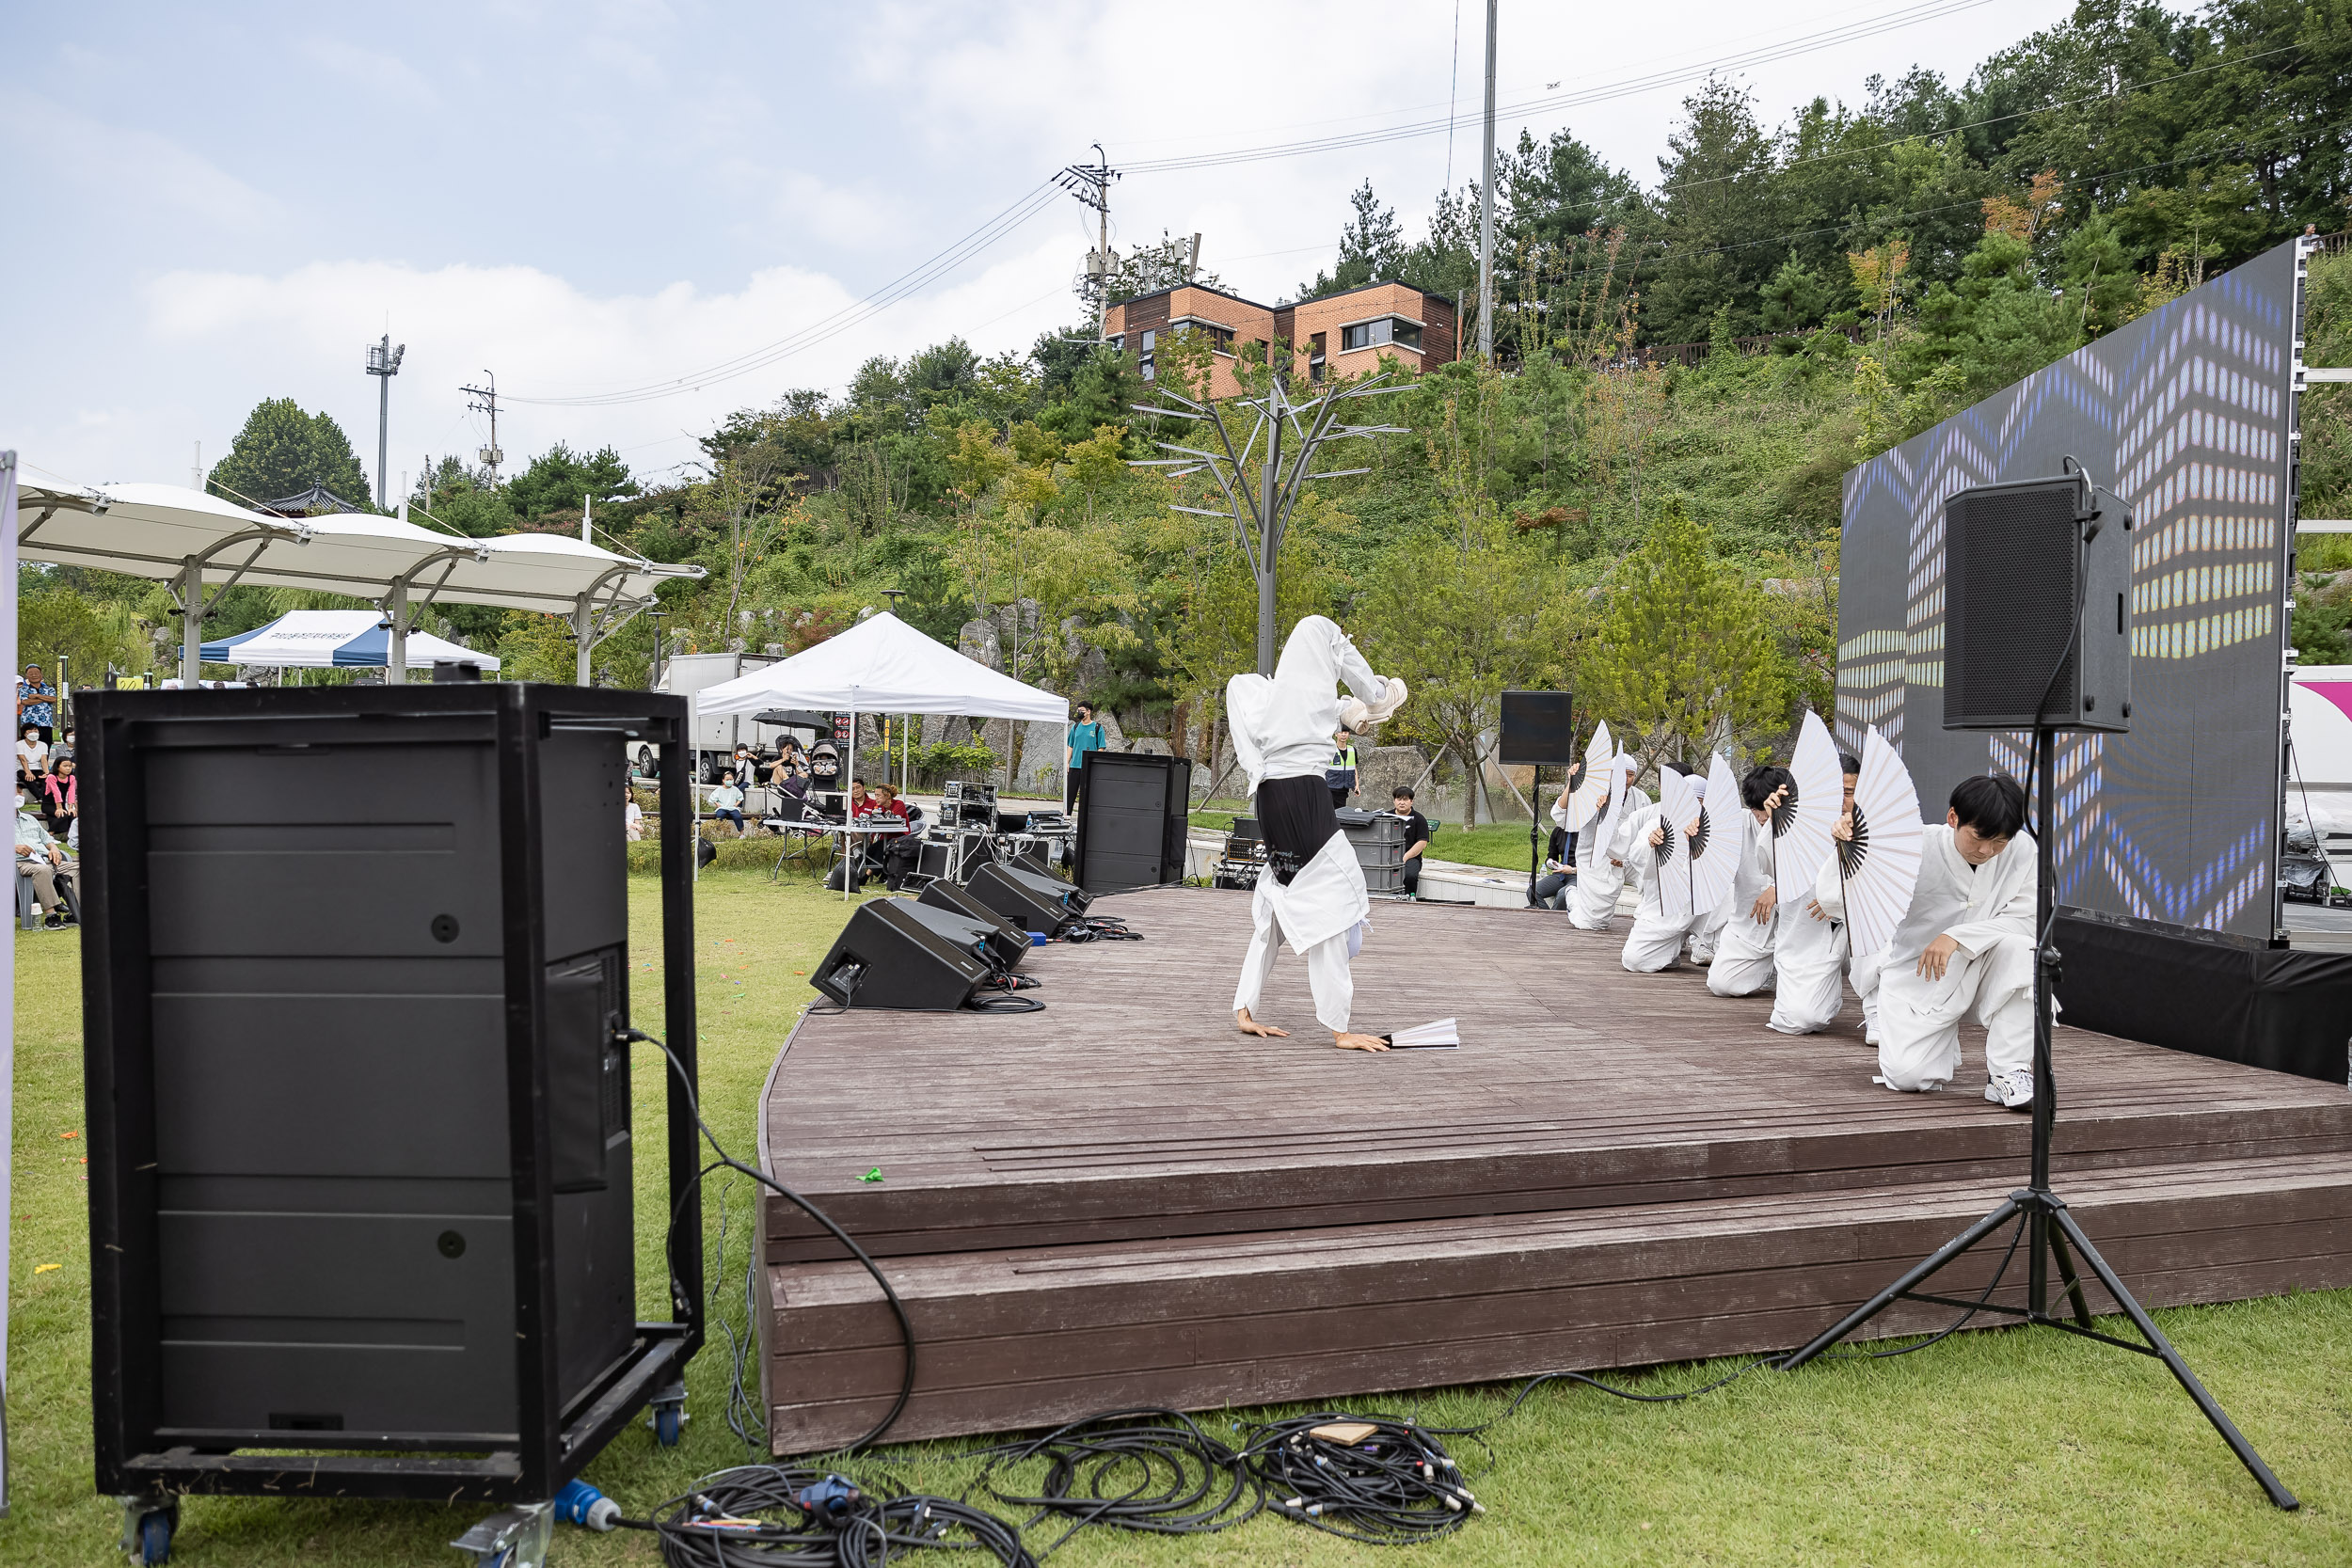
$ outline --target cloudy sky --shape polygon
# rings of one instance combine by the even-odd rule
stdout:
[[[487,437],[458,387],[486,377],[517,401],[669,388],[673,395],[581,405],[516,401],[499,423],[510,465],[557,441],[614,446],[648,476],[693,458],[692,432],[793,387],[838,388],[860,361],[960,334],[984,353],[1021,347],[1077,316],[1068,285],[1092,238],[1091,214],[1039,187],[1098,140],[1128,173],[1112,190],[1115,239],[1195,233],[1229,288],[1271,301],[1329,261],[1350,188],[1366,176],[1417,232],[1438,190],[1476,171],[1476,124],[1444,132],[1449,106],[1474,117],[1482,89],[1484,6],[1452,0],[1282,4],[735,5],[670,2],[138,6],[86,1],[13,11],[0,153],[18,230],[0,265],[13,331],[0,388],[0,436],[42,479],[187,482],[196,452],[217,461],[255,401],[283,395],[335,415],[375,473],[376,384],[363,373],[365,346],[386,332],[408,350],[390,394],[391,479]],[[1922,64],[1958,77],[1986,53],[2065,16],[2066,0],[1660,1],[1640,7],[1502,5],[1500,102],[1502,141],[1565,126],[1650,183],[1680,99],[1710,64],[1732,63],[1772,122],[1815,92],[1858,101],[1866,78]],[[1150,163],[1434,123],[1436,129],[1295,155],[1152,171]],[[880,311],[858,303],[946,252],[951,264]],[[958,243],[1007,214],[1002,233],[958,261]]]

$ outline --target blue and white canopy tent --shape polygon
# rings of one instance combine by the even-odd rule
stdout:
[[[373,610],[326,610],[291,611],[262,626],[200,645],[204,662],[278,668],[385,667],[389,662],[390,632],[383,615]],[[405,640],[405,664],[425,669],[441,660],[472,663],[492,673],[501,666],[496,656],[471,650],[423,632],[410,631]]]

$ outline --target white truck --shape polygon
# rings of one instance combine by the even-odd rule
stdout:
[[[731,757],[739,743],[771,750],[783,730],[780,726],[757,723],[751,715],[704,715],[696,705],[689,727],[695,754],[694,775],[698,781],[708,782],[712,767],[720,765],[720,759]],[[730,653],[707,654],[675,654],[665,660],[654,689],[689,697],[779,661],[777,656]]]

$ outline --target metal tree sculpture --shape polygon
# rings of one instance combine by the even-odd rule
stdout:
[[[1310,472],[1310,464],[1325,442],[1351,437],[1407,433],[1406,427],[1337,424],[1338,405],[1355,399],[1406,390],[1405,387],[1377,385],[1381,377],[1354,385],[1327,382],[1319,397],[1302,404],[1288,398],[1283,377],[1277,373],[1263,397],[1237,401],[1234,406],[1254,410],[1257,422],[1238,452],[1216,404],[1198,403],[1162,388],[1159,395],[1181,408],[1130,405],[1134,412],[1205,422],[1216,436],[1222,452],[1213,452],[1161,440],[1153,444],[1181,456],[1136,461],[1131,467],[1171,467],[1179,477],[1206,468],[1215,477],[1229,501],[1230,515],[1253,571],[1259,594],[1257,673],[1271,676],[1276,659],[1276,567],[1288,522],[1305,481],[1368,473],[1369,467]],[[1263,438],[1264,447],[1255,485],[1248,482],[1245,467]],[[1229,514],[1170,503],[1174,511],[1221,518]]]

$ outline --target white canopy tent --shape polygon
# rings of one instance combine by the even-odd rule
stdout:
[[[533,533],[474,539],[429,530],[398,518],[354,514],[301,518],[273,517],[201,491],[175,485],[137,483],[99,487],[24,486],[16,541],[21,561],[88,566],[171,582],[183,617],[181,678],[194,683],[200,661],[202,620],[221,591],[237,582],[327,591],[378,602],[405,634],[413,608],[437,600],[537,610],[569,619],[576,639],[578,681],[585,685],[593,647],[650,604],[660,580],[702,578],[702,567],[652,562],[564,535]],[[390,665],[394,680],[405,675],[403,656]]]
[[[861,713],[965,716],[1068,723],[1068,699],[1018,681],[963,656],[885,611],[872,615],[850,629],[793,657],[694,694],[698,715],[742,715],[778,707],[823,709],[851,713],[850,771],[855,771],[855,716]]]
[[[203,644],[204,662],[278,668],[387,668],[391,658],[390,633],[376,610],[294,610],[261,627]],[[423,632],[410,631],[405,640],[405,663],[429,666],[442,660],[465,662],[494,673],[501,665],[494,655],[470,650]]]

